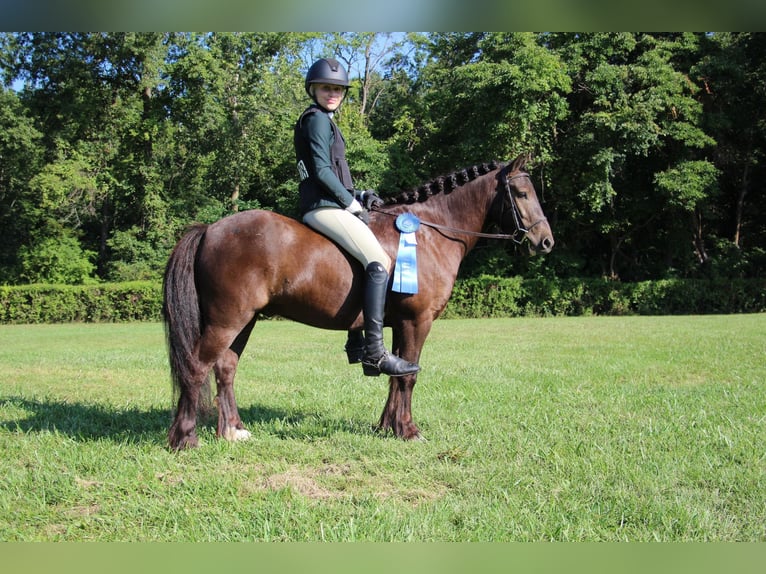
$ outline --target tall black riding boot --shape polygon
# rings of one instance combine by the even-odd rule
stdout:
[[[365,352],[362,362],[364,374],[368,376],[378,376],[382,374],[394,376],[399,376],[417,373],[421,369],[418,365],[391,354],[384,348],[383,335],[384,312],[389,276],[383,265],[377,262],[371,262],[365,270],[365,286],[363,316],[364,316]]]

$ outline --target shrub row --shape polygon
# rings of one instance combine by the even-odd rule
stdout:
[[[665,280],[635,283],[623,283],[593,279],[529,279],[484,276],[457,281],[443,318],[603,315],[660,315],[753,313],[766,311],[766,279],[718,280]],[[153,282],[131,282],[127,283],[73,286],[32,285],[26,286],[0,286],[0,324],[38,323],[150,321],[160,321],[162,301],[161,286]]]
[[[0,286],[0,323],[12,324],[27,323],[106,322],[143,321],[160,320],[162,303],[161,286],[154,282],[128,282],[126,283],[77,286],[61,285]]]
[[[708,280],[674,279],[629,283],[623,283],[598,279],[529,279],[484,276],[458,281],[443,317],[502,317],[537,316],[721,314],[766,312],[766,279]]]

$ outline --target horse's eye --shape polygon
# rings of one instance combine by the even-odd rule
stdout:
[[[521,191],[517,191],[517,196],[523,199],[526,199],[527,197],[527,192]]]

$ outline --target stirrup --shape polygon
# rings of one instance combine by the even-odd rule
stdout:
[[[387,351],[386,351],[377,359],[371,359],[367,357],[362,358],[362,362],[363,372],[365,376],[377,376],[384,374],[391,376],[401,376],[414,374],[420,371],[420,366],[414,363],[405,360],[397,356],[392,355]],[[392,365],[386,365],[387,362],[392,362]]]

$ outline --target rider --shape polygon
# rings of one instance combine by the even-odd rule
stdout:
[[[400,376],[418,372],[420,367],[388,352],[384,346],[382,329],[391,260],[367,225],[368,213],[362,203],[368,208],[383,202],[372,192],[355,192],[345,153],[345,140],[332,118],[347,93],[349,82],[347,72],[336,59],[318,59],[308,70],[305,80],[305,90],[314,102],[301,114],[294,127],[294,143],[299,174],[300,210],[303,222],[315,230],[333,240],[362,264],[365,269],[363,307],[364,329],[363,352],[361,359],[365,376],[377,376],[381,374]],[[349,351],[349,362],[358,362],[358,358],[354,359]]]

